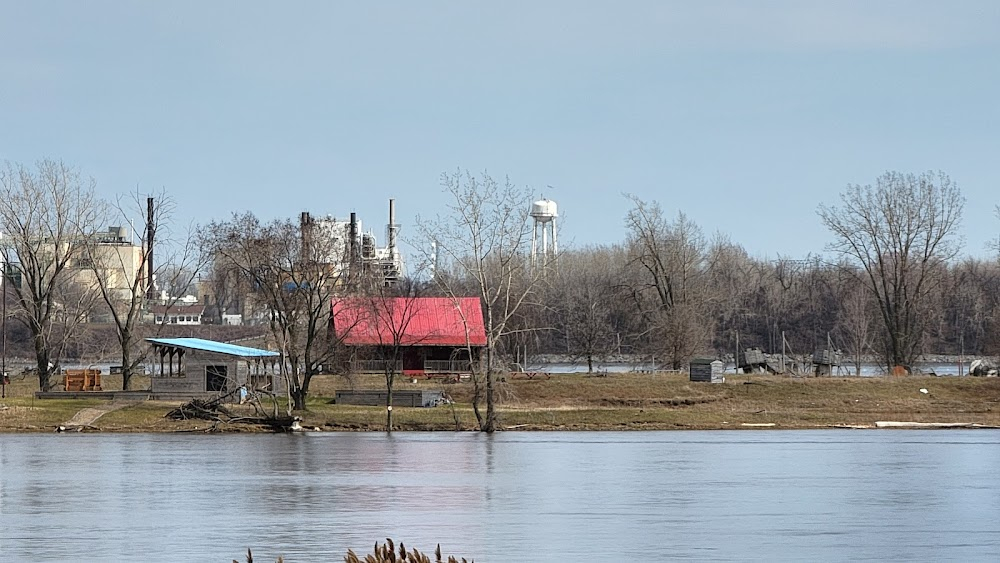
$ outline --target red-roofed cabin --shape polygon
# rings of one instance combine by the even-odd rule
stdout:
[[[471,373],[472,362],[478,362],[486,345],[486,336],[479,298],[440,298],[424,297],[410,298],[353,297],[332,300],[332,322],[336,338],[352,351],[351,368],[354,372],[383,372],[392,349],[397,343],[402,348],[401,359],[396,366],[396,372],[409,376],[451,375]]]

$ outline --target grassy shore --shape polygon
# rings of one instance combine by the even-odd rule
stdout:
[[[955,422],[1000,426],[1000,378],[945,377],[797,378],[770,376],[728,376],[724,384],[690,383],[685,374],[613,374],[606,377],[567,373],[546,379],[513,379],[501,385],[500,425],[509,430],[600,430],[725,429],[758,428],[768,424],[776,428],[818,428],[842,426],[872,426],[876,421]],[[203,431],[213,426],[205,420],[173,421],[163,416],[180,403],[146,401],[122,406],[95,399],[41,400],[32,398],[37,382],[27,378],[7,387],[8,398],[0,400],[0,432],[47,432],[71,420],[81,409],[117,407],[99,418],[86,430],[112,432],[148,432]],[[307,411],[300,414],[303,426],[327,431],[384,430],[385,407],[364,407],[332,404],[331,399],[337,389],[377,389],[385,386],[381,377],[347,377],[328,375],[314,377]],[[475,430],[476,422],[470,404],[472,384],[401,380],[395,388],[443,390],[455,401],[454,405],[431,408],[394,408],[396,430]],[[240,424],[216,425],[218,431],[260,431],[256,427]],[[121,384],[106,376],[105,389]]]

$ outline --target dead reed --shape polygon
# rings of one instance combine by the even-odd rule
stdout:
[[[459,559],[450,555],[447,560],[443,560],[440,543],[436,547],[433,560],[426,554],[414,548],[407,550],[401,541],[397,552],[392,538],[386,538],[386,543],[381,545],[376,540],[373,553],[360,558],[350,548],[344,559],[345,563],[474,563],[474,561],[463,558]],[[246,563],[253,563],[254,561],[251,549],[247,549]],[[284,563],[283,558],[279,556],[276,563]],[[235,558],[231,563],[240,563]]]
[[[407,550],[402,542],[400,542],[397,555],[393,540],[387,537],[386,543],[381,545],[375,541],[374,551],[363,559],[359,558],[352,550],[348,550],[348,554],[344,558],[345,563],[465,563],[475,563],[464,558],[459,559],[450,555],[446,561],[442,557],[440,543],[436,547],[433,561],[427,554],[419,552],[416,548]]]

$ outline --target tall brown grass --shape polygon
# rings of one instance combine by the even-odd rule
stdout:
[[[458,559],[453,556],[449,556],[446,562],[442,557],[440,543],[436,547],[433,561],[427,554],[419,552],[416,548],[407,550],[402,542],[400,542],[397,556],[392,539],[387,538],[385,544],[380,545],[376,541],[373,553],[368,555],[364,559],[360,558],[350,549],[344,559],[345,563],[460,563],[475,563],[464,558]]]
[[[450,555],[447,560],[443,560],[440,543],[436,547],[433,560],[426,554],[414,548],[407,550],[401,541],[399,545],[398,554],[392,539],[387,537],[386,543],[381,545],[376,540],[373,553],[366,555],[362,560],[354,551],[349,549],[344,559],[345,563],[475,563],[465,558],[459,559]],[[254,563],[252,552],[248,547],[246,559],[246,563]],[[283,557],[279,557],[276,563],[284,563]],[[234,559],[232,563],[240,563]]]

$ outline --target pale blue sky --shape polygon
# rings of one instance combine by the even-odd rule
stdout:
[[[433,215],[446,200],[437,182],[441,172],[461,168],[504,176],[557,200],[561,213],[560,243],[593,244],[622,241],[628,192],[660,202],[670,215],[682,210],[707,233],[725,232],[755,255],[796,257],[822,251],[830,237],[814,213],[819,202],[833,203],[847,183],[870,183],[884,171],[944,170],[966,194],[966,253],[983,257],[1000,230],[994,210],[1000,199],[1000,1],[771,1],[493,2],[0,2],[0,158],[29,163],[44,157],[61,159],[95,178],[103,195],[164,187],[178,200],[183,217],[201,223],[247,209],[263,217],[295,217],[302,210],[343,217],[355,210],[382,241],[388,198],[394,197],[404,236],[414,237],[413,217]]]

